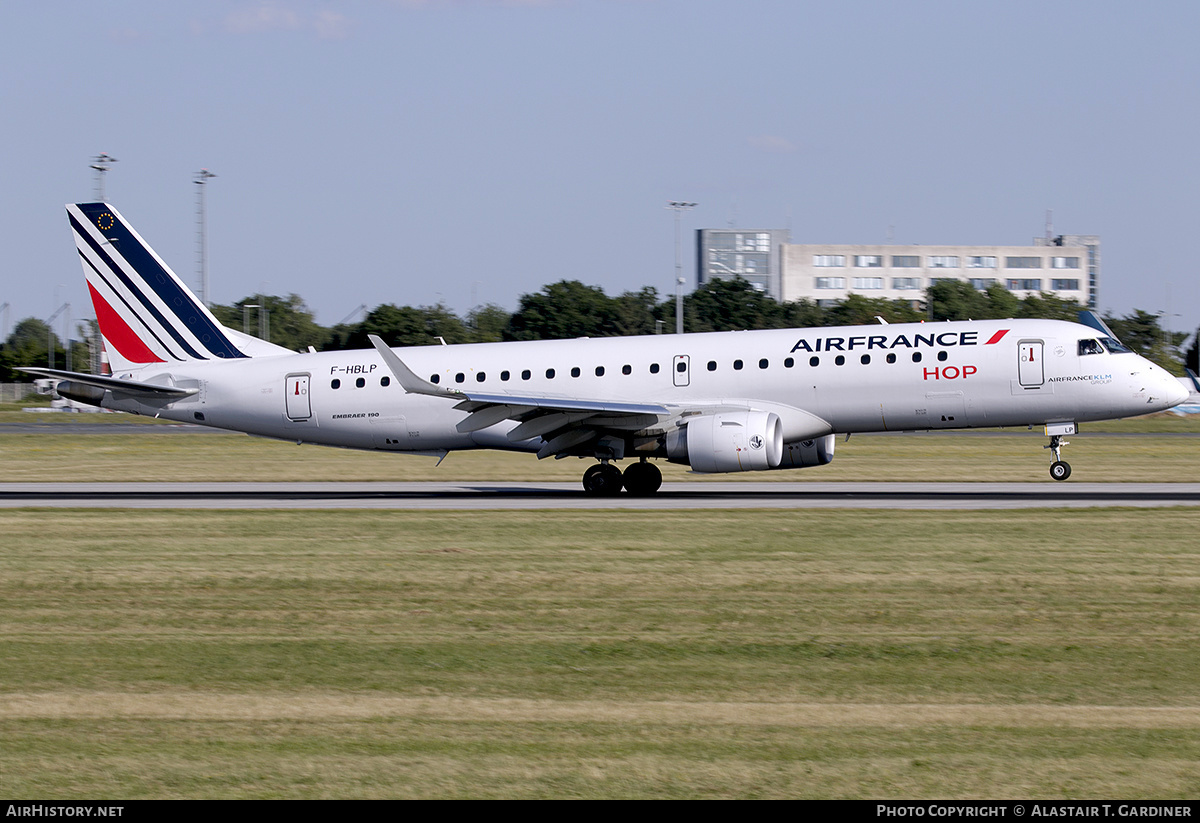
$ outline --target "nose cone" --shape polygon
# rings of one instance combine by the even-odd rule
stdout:
[[[1179,380],[1171,377],[1170,382],[1166,387],[1167,390],[1166,399],[1167,408],[1173,407],[1186,401],[1189,396],[1189,392]]]

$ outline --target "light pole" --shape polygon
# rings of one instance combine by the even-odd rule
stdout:
[[[693,202],[671,201],[667,207],[675,212],[675,265],[676,287],[676,334],[682,334],[684,330],[683,321],[683,291],[684,279],[682,275],[682,249],[681,212],[694,208],[698,204]]]
[[[216,177],[215,174],[206,169],[201,169],[196,175],[194,181],[198,186],[197,195],[198,249],[198,260],[201,295],[201,301],[206,308],[210,305],[209,300],[208,277],[206,247],[206,184],[209,179]]]
[[[93,158],[90,168],[96,172],[96,197],[98,202],[105,202],[105,174],[113,163],[118,162],[117,158],[112,157],[103,152]]]

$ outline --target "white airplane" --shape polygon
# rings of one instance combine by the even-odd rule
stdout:
[[[598,460],[583,474],[583,487],[592,494],[653,494],[663,479],[652,458],[685,464],[700,473],[776,470],[828,464],[839,434],[1043,425],[1054,457],[1049,474],[1060,481],[1071,474],[1059,451],[1079,423],[1162,411],[1183,401],[1188,394],[1172,375],[1122,346],[1095,315],[1084,313],[1089,325],[1047,320],[996,320],[390,348],[374,335],[369,350],[297,353],[222,326],[111,205],[93,203],[66,206],[113,375],[109,377],[45,369],[25,370],[61,379],[60,395],[107,408],[305,443],[443,457],[452,450],[485,448],[535,452],[539,458],[576,456]],[[624,473],[613,463],[631,460]]]

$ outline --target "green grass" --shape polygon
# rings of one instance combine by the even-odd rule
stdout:
[[[1195,653],[1200,572],[1195,509],[1016,512],[747,511],[729,512],[396,512],[0,511],[0,795],[62,797],[1194,797],[1200,789],[1200,656]]]
[[[305,446],[232,434],[160,432],[141,434],[0,434],[0,458],[5,482],[142,480],[147,481],[477,481],[578,482],[588,462],[576,459],[538,461],[533,455],[496,452],[455,452],[438,466],[436,458]],[[1002,481],[1051,483],[1047,470],[1050,460],[1042,434],[1026,432],[988,436],[936,434],[852,437],[849,442],[839,440],[833,464],[802,470],[713,475],[691,475],[686,467],[657,461],[667,481],[742,481],[946,481],[957,482]],[[1111,482],[1200,482],[1200,440],[1163,434],[1138,436],[1084,432],[1071,438],[1063,456],[1073,465],[1075,480]]]

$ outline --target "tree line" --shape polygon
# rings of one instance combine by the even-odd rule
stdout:
[[[521,297],[514,313],[492,304],[474,308],[460,317],[443,305],[413,307],[383,304],[369,311],[360,321],[321,327],[300,296],[250,295],[233,304],[211,306],[214,315],[223,325],[256,333],[265,306],[269,341],[295,351],[369,348],[368,334],[376,334],[391,346],[411,346],[565,338],[639,335],[674,331],[676,306],[674,297],[663,298],[651,287],[610,297],[601,288],[565,279]],[[1042,318],[1075,321],[1081,305],[1045,292],[1018,298],[998,283],[979,291],[965,281],[947,280],[936,283],[924,293],[924,308],[914,308],[911,302],[854,295],[827,307],[806,299],[780,304],[741,279],[712,280],[683,298],[684,329],[693,332],[872,324],[880,317],[890,323],[971,319]],[[1137,309],[1125,317],[1104,317],[1106,323],[1127,346],[1182,376],[1185,363],[1200,373],[1196,341],[1185,353],[1180,350],[1189,335],[1162,329],[1159,316]],[[65,363],[64,345],[41,319],[23,319],[0,347],[0,383],[29,379],[12,370],[17,366],[48,366],[53,345],[55,364],[61,369]],[[85,370],[89,359],[87,343],[77,340],[71,344],[75,370]],[[80,330],[80,338],[87,338],[95,321]]]

